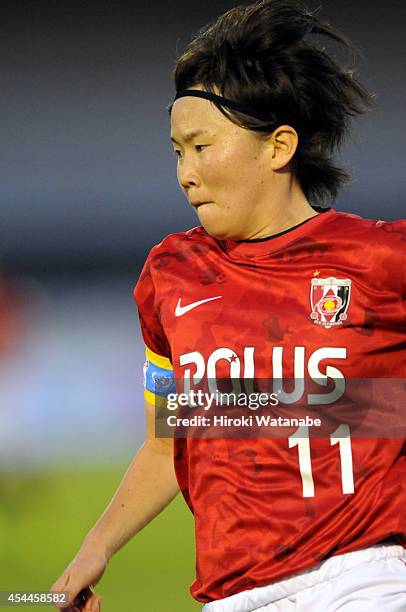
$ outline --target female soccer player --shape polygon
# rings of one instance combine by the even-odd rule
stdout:
[[[347,422],[323,437],[312,437],[303,429],[285,437],[176,438],[174,443],[154,437],[154,405],[164,400],[174,377],[190,387],[201,380],[246,378],[294,380],[294,389],[284,389],[284,396],[323,406],[351,379],[401,378],[405,373],[404,316],[402,309],[403,224],[372,221],[324,207],[347,181],[347,174],[333,164],[332,155],[348,134],[350,117],[370,109],[372,96],[313,39],[316,34],[350,48],[349,40],[294,0],[265,0],[230,10],[196,36],[178,60],[175,71],[176,97],[170,108],[172,141],[178,160],[178,181],[202,225],[168,237],[151,250],[135,290],[147,355],[145,378],[149,433],[111,503],[53,589],[69,592],[71,609],[100,610],[100,599],[90,589],[100,578],[110,557],[170,502],[180,489],[193,513],[196,527],[197,575],[190,592],[210,612],[288,611],[406,611],[405,441],[403,437],[354,437]],[[306,378],[314,381],[320,392],[307,396],[299,383]]]

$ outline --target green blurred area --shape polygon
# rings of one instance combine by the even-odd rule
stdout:
[[[35,591],[47,591],[77,551],[83,538],[110,500],[124,473],[125,466],[118,468],[71,471],[61,471],[27,474],[17,472],[0,475],[1,502],[0,508],[0,590]],[[96,590],[103,598],[102,612],[142,611],[149,612],[190,612],[201,610],[201,605],[194,601],[189,593],[189,586],[195,576],[193,518],[182,497],[178,495],[171,505],[113,558]],[[56,610],[51,606],[13,606],[1,606],[1,611],[27,609]]]

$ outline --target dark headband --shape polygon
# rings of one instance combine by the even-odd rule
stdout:
[[[177,93],[174,99],[174,103],[177,99],[188,96],[202,98],[213,102],[217,102],[220,105],[242,113],[268,123],[278,122],[281,124],[288,118],[286,117],[277,118],[274,116],[271,118],[262,113],[242,105],[234,101],[215,94],[210,92],[199,90],[186,89]],[[171,112],[173,103],[168,108],[169,112]]]

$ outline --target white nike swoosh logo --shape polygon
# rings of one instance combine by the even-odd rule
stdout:
[[[181,299],[180,297],[175,310],[175,316],[179,317],[185,314],[198,306],[210,301],[222,298],[224,296],[218,296],[214,297],[208,298],[195,302],[194,302],[186,306],[181,307]]]

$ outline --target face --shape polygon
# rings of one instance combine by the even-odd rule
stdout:
[[[274,174],[268,165],[269,147],[264,138],[231,122],[208,100],[193,97],[182,97],[174,103],[171,115],[171,137],[178,160],[177,171],[178,181],[190,204],[195,207],[199,220],[209,234],[220,239],[242,239],[252,236],[261,226],[265,211],[264,200],[269,199]]]

